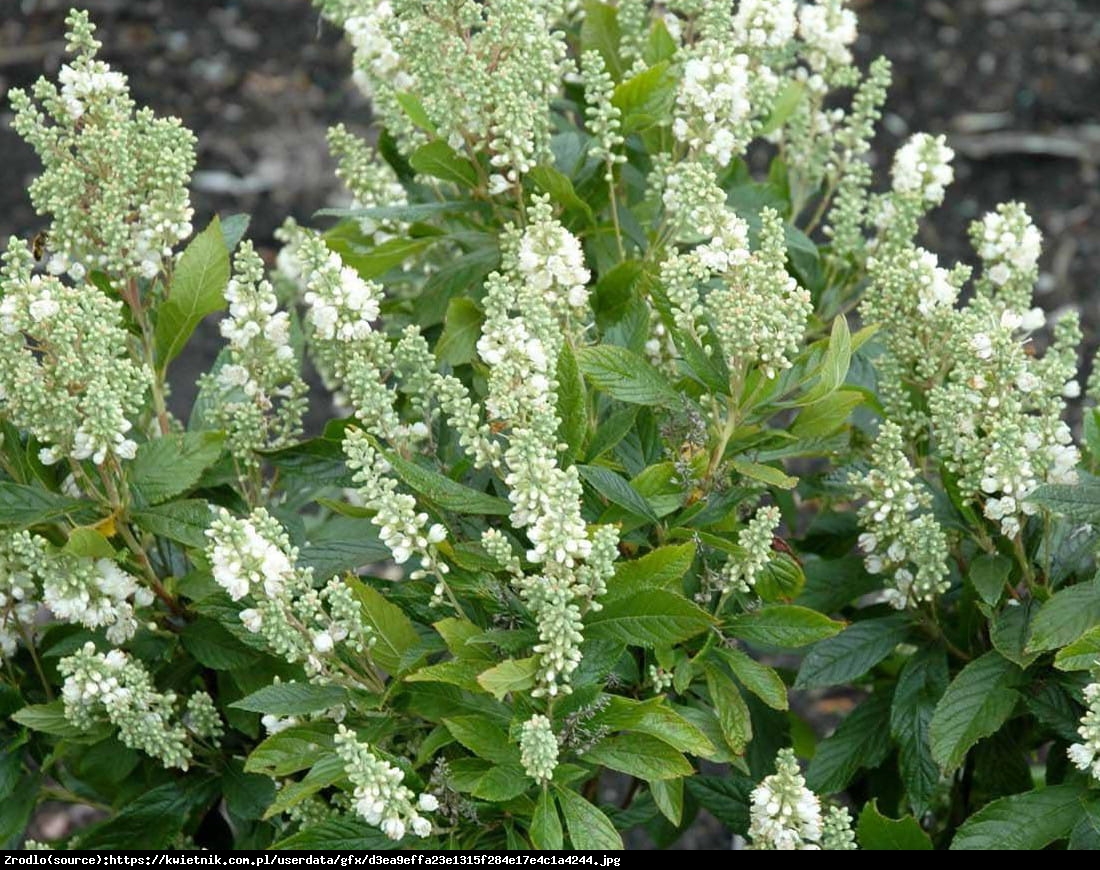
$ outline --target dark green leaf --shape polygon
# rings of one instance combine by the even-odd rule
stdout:
[[[600,54],[608,71],[614,80],[620,80],[623,73],[623,65],[619,55],[619,46],[621,37],[616,8],[598,0],[585,0],[584,9],[584,17],[581,32],[581,51],[595,50]]]
[[[246,772],[263,774],[273,777],[284,777],[312,766],[323,757],[332,754],[332,737],[335,727],[330,723],[315,722],[310,724],[291,726],[268,737],[257,746],[248,757],[243,768]]]
[[[612,97],[612,104],[620,110],[624,135],[651,127],[667,116],[675,97],[677,79],[668,62],[660,62],[622,82],[615,87]]]
[[[740,650],[726,648],[715,650],[714,654],[727,664],[740,682],[749,690],[770,707],[777,710],[788,710],[787,688],[774,669],[757,661]]]
[[[474,301],[464,297],[456,297],[451,299],[447,309],[444,328],[435,346],[435,357],[442,362],[457,366],[472,362],[476,357],[476,345],[481,333],[484,316]]]
[[[752,736],[752,726],[749,708],[737,687],[721,669],[708,664],[706,668],[706,679],[708,691],[726,743],[737,756],[743,754]]]
[[[599,809],[577,793],[565,788],[556,787],[558,799],[573,848],[579,850],[621,850],[623,846],[620,835],[606,815]]]
[[[908,635],[909,621],[903,614],[876,619],[872,619],[853,624],[840,634],[815,645],[806,656],[800,668],[794,688],[810,688],[834,685],[851,681],[863,675],[888,656]]]
[[[581,348],[577,350],[577,360],[580,370],[594,385],[618,400],[633,404],[678,407],[681,403],[681,398],[664,376],[648,362],[624,347],[604,345]]]
[[[929,744],[929,729],[934,710],[948,684],[949,676],[945,654],[942,649],[931,647],[920,650],[907,661],[899,674],[890,715],[890,731],[898,747],[898,760],[901,777],[914,812],[919,814],[925,811],[940,780],[940,771],[931,754]]]
[[[860,847],[865,850],[889,851],[924,851],[934,849],[927,833],[923,831],[917,820],[910,815],[897,820],[886,817],[880,813],[874,799],[864,806],[859,818],[856,834]]]
[[[351,267],[365,279],[373,279],[381,276],[392,269],[399,267],[409,259],[424,251],[438,240],[439,236],[426,236],[413,239],[403,238],[394,238],[370,247],[335,236],[327,236],[326,241],[329,248],[339,254],[345,264]]]
[[[380,829],[353,815],[340,815],[315,824],[307,824],[298,832],[275,843],[269,848],[277,850],[320,851],[336,850],[357,851],[369,851],[392,850],[398,848],[402,842],[389,839]]]
[[[674,826],[680,826],[684,807],[684,778],[656,781],[650,783],[650,792],[662,815]]]
[[[844,628],[844,624],[830,619],[822,614],[801,606],[788,605],[765,606],[758,610],[734,616],[727,621],[726,628],[730,635],[750,643],[792,649],[806,646],[838,635]]]
[[[417,149],[409,159],[410,164],[417,172],[451,182],[470,188],[476,187],[478,182],[477,171],[467,158],[462,157],[442,139],[436,139]]]
[[[187,625],[180,634],[180,640],[184,648],[203,666],[218,670],[225,670],[250,666],[256,663],[259,658],[259,652],[247,646],[220,623],[210,618],[201,617],[195,621]]]
[[[485,760],[498,764],[517,764],[519,760],[519,752],[516,746],[509,742],[507,733],[487,717],[474,715],[448,717],[442,721],[454,738],[467,749]]]
[[[967,665],[950,684],[936,707],[929,727],[931,754],[945,773],[951,773],[961,765],[968,751],[979,740],[996,732],[1011,716],[1019,696],[1014,689],[1021,673],[1015,665],[993,650]]]
[[[560,850],[563,846],[563,831],[554,795],[549,789],[543,789],[540,793],[536,803],[529,831],[532,842],[536,849],[543,850]]]
[[[1010,851],[1038,850],[1057,840],[1067,837],[1082,816],[1084,809],[1082,802],[1083,793],[1078,786],[1058,785],[998,799],[988,804],[964,822],[958,830],[951,844],[951,850]]]
[[[842,721],[833,734],[819,743],[806,773],[807,786],[823,795],[836,793],[845,789],[860,768],[873,769],[883,762],[888,755],[891,747],[889,724],[892,697],[890,692],[874,692]]]
[[[223,450],[224,436],[216,432],[186,432],[170,434],[141,444],[133,461],[129,465],[129,477],[132,488],[146,504],[157,505],[191,489],[199,482],[203,472],[217,461]]]
[[[1026,650],[1033,652],[1042,652],[1065,646],[1078,638],[1087,631],[1100,624],[1100,581],[1095,579],[1057,592],[1042,607],[1031,623],[1032,631]]]
[[[293,682],[286,682],[267,686],[229,705],[234,708],[257,713],[274,715],[279,717],[304,715],[323,711],[348,702],[347,690],[340,686]]]
[[[504,499],[489,495],[461,484],[435,471],[401,458],[391,451],[386,451],[385,457],[398,477],[407,485],[426,499],[443,509],[465,514],[473,514],[507,516],[511,511],[511,505]]]
[[[268,777],[244,771],[242,763],[237,759],[231,759],[227,765],[221,781],[227,809],[238,819],[247,820],[257,820],[263,817],[265,809],[270,805],[275,796],[275,782]]]
[[[721,822],[734,833],[745,837],[749,824],[749,810],[751,802],[751,794],[757,783],[753,779],[737,774],[731,774],[725,777],[713,776],[694,776],[686,781],[688,793]]]
[[[1100,625],[1086,632],[1074,641],[1057,652],[1054,662],[1055,667],[1063,671],[1090,670],[1095,667],[1100,658]]]
[[[82,514],[95,508],[91,502],[61,496],[36,486],[23,485],[5,482],[0,482],[0,525],[13,530],[23,529],[72,514]]]
[[[208,503],[200,499],[186,499],[132,511],[130,516],[135,525],[147,532],[166,538],[196,549],[205,547],[209,541],[205,533],[211,519],[211,511]]]
[[[658,522],[658,518],[647,500],[626,480],[610,469],[599,466],[579,465],[578,470],[582,478],[599,494],[612,503],[635,515],[654,523]]]
[[[1037,504],[1053,513],[1078,521],[1093,523],[1100,519],[1100,480],[1093,478],[1086,478],[1075,484],[1045,484],[1038,487],[1027,496],[1027,500]]]
[[[592,613],[587,620],[590,637],[617,640],[630,645],[648,647],[673,645],[706,631],[713,623],[713,617],[681,596],[664,590],[643,590],[632,596],[609,601],[600,611]]]
[[[22,708],[11,716],[11,720],[32,730],[77,742],[94,743],[106,738],[114,728],[107,722],[96,723],[92,728],[84,729],[74,726],[65,715],[63,703],[59,700],[44,704],[33,705]]]
[[[671,747],[668,743],[646,734],[634,733],[604,738],[582,754],[583,761],[599,765],[649,781],[672,779],[690,775],[695,771],[684,755]]]
[[[670,545],[657,548],[639,559],[616,562],[614,576],[609,580],[605,601],[634,594],[645,589],[675,589],[677,584],[691,567],[695,556],[695,544],[690,542],[680,545]]]
[[[80,834],[79,848],[91,850],[129,850],[140,844],[141,849],[165,849],[178,836],[187,820],[189,813],[210,801],[215,794],[214,781],[189,780],[171,782],[158,786],[129,802],[112,818]]]
[[[534,184],[562,208],[582,213],[590,223],[594,221],[594,217],[591,207],[577,194],[569,177],[555,168],[544,165],[533,168],[527,175]]]
[[[1039,654],[1026,652],[1026,647],[1031,629],[1031,621],[1040,606],[1032,599],[1006,607],[992,618],[989,626],[990,638],[995,649],[1003,656],[1022,668],[1026,668],[1038,658]]]
[[[1006,557],[999,554],[983,554],[973,560],[970,566],[969,577],[981,599],[991,606],[996,606],[1004,590],[1007,581],[1012,569],[1012,561]]]

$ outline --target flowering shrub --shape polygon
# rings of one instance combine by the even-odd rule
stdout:
[[[915,135],[899,150],[883,191],[865,159],[890,78],[887,62],[853,66],[856,18],[841,0],[563,2],[556,0],[316,0],[354,46],[354,80],[372,98],[377,144],[335,127],[329,141],[354,205],[282,227],[278,259],[270,272],[235,215],[194,233],[187,189],[195,139],[177,123],[133,106],[125,77],[102,62],[88,16],[73,11],[60,81],[12,93],[16,127],[44,163],[29,196],[51,225],[41,249],[12,237],[0,272],[0,654],[3,660],[0,838],[20,845],[40,799],[92,805],[103,818],[51,848],[617,848],[639,826],[659,845],[671,844],[705,809],[754,849],[1094,847],[1099,840],[1100,597],[1090,524],[1100,517],[1100,419],[1085,410],[1083,458],[1064,416],[1077,394],[1077,323],[1031,307],[1041,238],[1021,204],[1000,205],[972,227],[978,275],[915,245],[918,226],[952,183],[952,153],[941,136]],[[203,317],[219,311],[225,345],[185,421],[168,411],[169,368]],[[318,435],[303,434],[305,356],[333,393],[332,419]],[[858,701],[830,734],[816,734],[815,699],[835,685]]]

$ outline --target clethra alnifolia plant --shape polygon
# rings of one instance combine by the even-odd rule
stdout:
[[[915,238],[953,180],[952,152],[942,136],[914,134],[877,181],[866,157],[891,79],[887,61],[855,67],[856,14],[840,0],[618,0],[315,0],[323,18],[346,33],[377,136],[333,127],[329,145],[352,205],[285,222],[276,260],[266,264],[237,214],[196,230],[188,193],[196,139],[176,121],[134,106],[125,75],[104,63],[87,14],[68,16],[68,60],[56,78],[11,94],[15,129],[42,159],[29,198],[49,224],[44,249],[10,238],[0,272],[0,706],[0,840],[6,848],[611,849],[643,840],[670,846],[705,809],[750,849],[1100,847],[1100,594],[1094,557],[1100,509],[1100,418],[1087,402],[1080,444],[1067,423],[1067,402],[1080,398],[1077,321],[1032,307],[1042,238],[1021,203],[994,206],[970,231],[978,269],[944,264]],[[219,312],[224,346],[185,419],[168,411],[171,366],[202,319]],[[95,806],[99,820],[53,843],[24,840],[45,800]],[[318,435],[303,432],[307,357],[331,391],[330,420]],[[814,703],[833,686],[856,704],[829,733]]]

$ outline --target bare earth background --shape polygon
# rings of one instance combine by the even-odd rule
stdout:
[[[1038,302],[1050,311],[1073,304],[1082,312],[1089,358],[1100,343],[1100,56],[1100,0],[854,0],[861,16],[860,62],[883,53],[894,62],[895,80],[875,154],[880,170],[888,167],[895,147],[912,131],[946,132],[957,153],[956,182],[922,242],[948,260],[971,259],[966,233],[968,223],[1002,200],[1025,202],[1046,237]],[[137,102],[178,117],[199,136],[198,168],[192,193],[200,227],[215,213],[251,212],[251,235],[260,248],[272,252],[272,232],[287,214],[307,223],[316,209],[339,201],[340,193],[324,143],[325,128],[338,120],[365,130],[369,106],[348,82],[350,51],[304,0],[82,0],[97,22],[106,60],[128,75]],[[24,188],[39,166],[33,152],[12,133],[4,96],[9,88],[27,86],[41,73],[55,74],[63,56],[63,17],[73,0],[0,0],[0,243],[13,233],[29,238],[45,225],[28,203]],[[208,323],[186,358],[177,363],[174,406],[183,415],[190,406],[194,379],[211,361],[221,341]],[[681,838],[680,848],[724,847],[720,826],[703,823]],[[811,699],[823,726],[852,703],[844,696]],[[58,836],[75,819],[57,813],[40,817],[41,835]]]

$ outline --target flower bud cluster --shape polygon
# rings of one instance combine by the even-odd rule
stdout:
[[[16,532],[7,532],[0,536],[0,660],[14,656],[18,644],[34,640],[36,617],[40,606],[38,589],[35,580],[35,567],[43,559],[40,539],[31,536],[28,531]]]
[[[229,447],[235,458],[246,467],[257,465],[255,450],[277,448],[291,442],[300,433],[306,388],[298,373],[299,364],[290,340],[290,317],[286,311],[279,311],[277,298],[271,283],[264,278],[262,261],[249,241],[243,241],[235,258],[234,273],[224,292],[230,313],[220,324],[221,335],[228,341],[228,358],[215,374],[204,376],[203,386],[216,397],[209,415],[212,422],[227,433]]]
[[[76,653],[61,660],[57,668],[65,678],[62,693],[66,718],[76,727],[86,731],[102,721],[117,727],[120,742],[160,760],[166,767],[187,769],[192,759],[188,728],[177,719],[176,705],[179,699],[174,692],[158,693],[146,669],[120,649],[113,649],[105,654],[97,653],[95,645],[89,641]],[[192,712],[202,710],[196,736],[212,736],[221,725],[213,723],[217,715],[207,697],[206,701],[187,705]]]
[[[206,533],[210,540],[207,551],[214,581],[235,601],[250,599],[251,605],[240,611],[239,618],[248,631],[259,635],[273,652],[291,662],[304,662],[308,673],[320,679],[326,679],[334,667],[338,668],[339,645],[358,653],[368,651],[374,640],[370,627],[363,621],[360,608],[346,583],[336,576],[319,589],[314,588],[312,569],[298,566],[298,549],[293,547],[283,526],[263,508],[257,508],[246,518],[237,518],[222,507]]]
[[[95,57],[100,47],[86,12],[70,12],[67,51],[74,57],[59,73],[61,88],[42,78],[36,83],[31,95],[17,89],[9,94],[15,111],[14,130],[37,151],[45,169],[30,185],[30,196],[38,212],[51,217],[48,239],[50,273],[68,273],[78,282],[91,270],[101,270],[117,283],[157,277],[171,261],[173,247],[191,235],[193,213],[186,188],[195,162],[194,136],[175,119],[158,119],[148,108],[135,112],[125,77]]]
[[[1088,771],[1094,780],[1100,781],[1100,682],[1094,672],[1093,681],[1084,688],[1084,698],[1087,709],[1081,720],[1077,732],[1082,741],[1068,746],[1067,753],[1074,766],[1083,771]]]
[[[852,476],[851,483],[867,500],[858,513],[863,532],[859,538],[859,545],[865,556],[865,564],[869,574],[887,574],[893,586],[886,591],[886,600],[898,610],[929,601],[949,588],[948,545],[944,532],[930,510],[931,497],[917,482],[918,476],[905,454],[902,430],[893,422],[887,421],[882,424],[871,451],[871,467],[865,474]]]
[[[748,592],[755,584],[761,573],[772,559],[772,546],[775,532],[780,520],[780,510],[773,505],[759,509],[743,530],[738,535],[739,552],[730,556],[722,570],[719,588],[721,592],[733,591]]]
[[[12,237],[0,271],[0,345],[5,364],[0,367],[0,414],[47,446],[41,450],[39,459],[49,465],[62,459],[91,460],[101,466],[108,458],[133,459],[138,445],[129,436],[133,419],[139,414],[151,375],[148,369],[133,362],[127,352],[130,338],[122,323],[119,305],[97,289],[82,283],[71,286],[52,276],[32,275],[33,259],[28,247]]]
[[[850,850],[855,848],[850,816],[845,809],[831,808],[827,816],[823,816],[820,800],[806,785],[793,751],[781,748],[776,759],[776,773],[765,778],[751,793],[749,836],[751,849],[762,850]]]
[[[550,721],[546,716],[536,714],[522,724],[520,739],[521,763],[526,773],[538,783],[550,781],[557,766],[559,753],[559,745]]]
[[[422,839],[432,834],[432,822],[422,814],[435,811],[439,807],[438,800],[432,794],[425,792],[417,797],[411,789],[403,783],[404,771],[380,758],[365,744],[358,741],[354,732],[341,725],[335,737],[336,753],[344,763],[345,772],[354,789],[354,809],[367,823],[378,827],[390,840],[401,840],[409,832]]]

